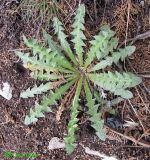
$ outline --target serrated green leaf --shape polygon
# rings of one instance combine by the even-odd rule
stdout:
[[[126,57],[131,55],[135,50],[135,46],[128,46],[123,49],[119,49],[119,50],[118,52],[114,52],[113,51],[112,56],[109,56],[104,59],[106,60],[103,60],[90,69],[89,68],[89,72],[96,71],[102,69],[103,69],[108,66],[110,66],[114,63],[117,64],[119,60],[123,61]]]
[[[48,41],[49,49],[50,47],[52,51],[55,52],[57,51],[58,56],[57,57],[57,63],[61,65],[62,67],[70,69],[74,71],[76,70],[72,67],[71,63],[65,58],[65,57],[62,53],[62,49],[59,47],[57,45],[52,39],[52,38],[49,34],[45,33],[47,32],[43,30],[43,34],[44,38]],[[56,58],[55,59],[56,61]]]
[[[83,77],[81,77],[78,83],[75,95],[72,103],[71,112],[71,118],[68,125],[68,133],[67,137],[64,138],[65,142],[66,150],[68,154],[71,154],[74,150],[76,146],[75,142],[76,138],[75,136],[76,136],[75,134],[77,130],[78,126],[77,124],[78,120],[77,115],[78,115],[79,103],[78,104],[80,94],[82,87],[82,85]]]
[[[72,154],[77,145],[73,143],[74,144],[70,144],[65,146],[66,148],[67,153],[68,153],[70,156],[71,152]]]
[[[83,46],[85,46],[85,43],[82,41],[86,39],[85,35],[83,33],[84,27],[83,23],[84,24],[85,11],[85,7],[82,3],[82,6],[81,4],[77,10],[76,17],[75,15],[75,20],[72,26],[73,26],[73,30],[71,34],[72,34],[74,38],[73,38],[72,42],[74,42],[75,46],[76,47],[74,47],[78,56],[79,61],[82,66],[83,64]]]
[[[51,82],[49,82],[45,84],[41,84],[38,88],[36,84],[32,89],[28,88],[26,91],[22,91],[20,95],[21,98],[25,98],[34,97],[36,93],[37,94],[41,94],[48,91],[49,90],[53,89],[53,86]]]
[[[30,124],[34,122],[35,122],[36,119],[42,116],[43,116],[44,111],[45,112],[48,112],[49,108],[48,110],[49,106],[50,106],[55,104],[57,100],[59,100],[63,94],[65,94],[66,91],[75,83],[76,79],[75,79],[71,81],[66,84],[55,90],[55,92],[50,94],[49,96],[44,98],[39,106],[39,104],[37,104],[34,109],[35,110],[30,110],[30,112],[28,116],[26,116],[25,120],[25,124],[29,125]]]
[[[52,36],[48,34],[45,30],[43,30],[43,34],[44,40],[46,40],[47,43],[48,41],[49,49],[50,47],[53,52],[57,51],[59,53],[63,52],[62,51],[62,49],[61,48],[57,46],[56,41],[55,43],[52,39]]]
[[[105,56],[105,55],[107,53],[103,52],[108,48],[107,42],[108,43],[110,39],[114,36],[115,32],[109,29],[111,28],[107,25],[105,27],[104,25],[101,29],[101,30],[98,35],[94,36],[95,39],[90,42],[92,45],[90,49],[87,54],[87,58],[85,64],[85,68],[87,68],[91,63],[94,59],[94,58],[98,57],[96,58],[100,59]],[[116,47],[116,44],[113,46]],[[108,52],[107,55],[109,52],[108,50]],[[110,50],[112,50],[111,48]],[[104,53],[105,53],[104,55],[103,53]]]
[[[59,74],[53,73],[51,74],[47,72],[43,72],[43,70],[41,71],[35,70],[37,71],[33,71],[30,75],[32,78],[37,79],[41,81],[46,80],[48,81],[53,80],[51,81],[55,80],[63,78],[62,77],[62,75],[57,75]]]
[[[117,72],[113,73],[109,72],[108,73],[104,73],[96,74],[98,73],[88,74],[90,80],[94,82],[95,85],[98,85],[104,89],[110,91],[115,94],[118,95],[122,96],[123,98],[127,97],[131,97],[131,92],[125,90],[128,88],[133,87],[139,84],[140,82],[141,84],[141,79],[135,75],[131,73],[127,73],[125,72],[121,74],[122,73]],[[117,92],[118,90],[122,90],[122,92]]]
[[[92,97],[92,93],[91,92],[87,81],[85,81],[84,86],[84,88],[86,96],[88,109],[89,109],[88,113],[89,113],[91,117],[90,120],[92,123],[92,127],[96,130],[96,134],[101,140],[105,140],[106,138],[106,132],[104,128],[104,122],[101,118],[101,114],[99,113],[98,112],[98,106],[100,105],[95,105],[95,101]]]
[[[72,52],[72,51],[69,44],[66,39],[67,37],[67,35],[65,35],[64,30],[63,26],[62,28],[62,23],[58,20],[59,19],[55,17],[53,20],[54,24],[55,33],[57,34],[58,38],[60,41],[62,47],[66,53],[66,55],[67,53],[69,57],[76,66],[78,64],[74,55]]]
[[[52,52],[50,48],[47,48],[49,49],[43,47],[42,45],[38,44],[36,40],[28,40],[24,35],[24,40],[27,46],[31,48],[35,57],[37,55],[39,56],[39,60],[37,57],[36,60],[37,62],[38,60],[38,63],[43,61],[44,63],[46,62],[48,66],[57,66],[61,65],[63,67],[73,70],[75,70],[65,57],[60,53],[57,51],[61,51],[57,49],[56,46],[53,46],[53,50]],[[32,63],[35,63],[35,59],[34,60],[33,58]],[[51,46],[53,45],[55,44],[51,44]],[[55,49],[57,50],[54,50]]]
[[[120,95],[122,98],[129,99],[133,97],[132,91],[131,93],[129,90],[119,89],[114,92],[115,95]]]
[[[30,48],[32,49],[33,53],[34,56],[38,54],[39,58],[41,59],[45,56],[46,56],[50,55],[51,49],[49,48],[44,48],[42,45],[38,44],[37,40],[35,39],[28,40],[23,34],[23,39],[25,44]]]
[[[16,54],[17,55],[23,60],[24,64],[24,66],[25,64],[27,69],[28,67],[31,71],[36,70],[40,70],[55,71],[56,69],[56,67],[54,69],[54,65],[55,67],[56,65],[56,61],[51,62],[51,65],[48,61],[48,60],[45,60],[44,56],[43,59],[38,59],[38,57],[36,56],[29,56],[29,53],[27,53],[17,52],[19,51],[15,52]],[[54,59],[54,55],[52,56],[51,57],[50,55],[49,60],[52,60],[53,57]]]
[[[71,154],[74,150],[76,146],[75,142],[76,140],[76,132],[78,129],[78,112],[82,109],[79,103],[80,99],[79,99],[82,87],[82,82],[84,82],[84,88],[87,101],[88,113],[90,116],[91,125],[95,130],[97,135],[101,140],[105,140],[106,136],[104,125],[104,120],[102,119],[102,115],[99,111],[99,107],[108,106],[108,101],[100,98],[99,95],[93,94],[92,96],[91,89],[95,94],[95,86],[90,86],[91,81],[94,82],[94,85],[99,85],[98,90],[104,89],[111,92],[115,95],[120,96],[127,99],[132,98],[132,93],[128,89],[135,86],[141,82],[141,79],[135,75],[131,73],[125,72],[121,73],[117,72],[112,73],[110,72],[104,72],[105,67],[110,66],[114,63],[118,63],[121,59],[122,62],[126,57],[131,55],[135,50],[135,46],[128,46],[124,48],[117,48],[118,44],[118,38],[114,37],[115,33],[116,32],[112,31],[109,25],[102,26],[99,34],[94,36],[94,40],[90,41],[91,46],[88,52],[85,60],[83,55],[84,51],[85,41],[86,38],[84,34],[85,29],[84,24],[85,8],[83,4],[80,4],[75,17],[74,22],[72,26],[73,30],[71,33],[73,37],[72,41],[74,44],[74,49],[76,53],[74,53],[71,47],[73,43],[69,44],[67,40],[67,36],[64,32],[63,24],[57,19],[59,18],[54,18],[54,29],[59,41],[61,46],[58,46],[59,44],[53,41],[52,36],[47,33],[43,29],[43,36],[46,43],[41,44],[35,39],[28,39],[23,35],[24,42],[29,49],[31,49],[31,53],[15,52],[22,60],[24,66],[32,71],[31,76],[36,79],[40,80],[44,80],[51,84],[51,83],[55,84],[58,88],[54,91],[49,88],[45,83],[40,85],[39,87],[35,86],[31,89],[30,88],[25,91],[21,92],[20,96],[25,98],[30,97],[34,97],[35,94],[41,94],[49,90],[50,94],[48,97],[44,97],[40,104],[36,103],[34,108],[31,108],[28,115],[25,118],[25,124],[28,125],[32,123],[36,123],[39,118],[45,117],[44,112],[52,112],[50,105],[58,105],[57,102],[58,100],[62,100],[64,93],[70,102],[70,98],[74,95],[71,108],[71,118],[68,124],[68,135],[65,139],[67,153]],[[67,84],[62,84],[62,80]],[[48,47],[44,46],[48,43]],[[71,87],[71,90],[67,93],[67,92]]]
[[[39,120],[38,119],[34,117],[32,118],[28,116],[26,116],[25,119],[24,124],[26,125],[30,125],[31,123],[35,123]]]

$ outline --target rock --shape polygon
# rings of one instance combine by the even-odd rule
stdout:
[[[65,148],[65,144],[66,143],[62,142],[61,141],[58,137],[54,137],[50,140],[49,144],[48,149],[51,150],[63,148]]]
[[[6,99],[9,100],[12,98],[12,90],[8,82],[7,82],[3,83],[3,84],[0,88],[0,95]],[[2,88],[2,86],[3,86],[3,87]]]

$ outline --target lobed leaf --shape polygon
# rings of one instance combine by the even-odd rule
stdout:
[[[76,135],[75,134],[77,130],[78,126],[77,124],[78,120],[77,115],[78,117],[79,102],[78,104],[80,93],[82,88],[82,84],[83,78],[81,77],[79,81],[78,82],[78,83],[75,95],[72,103],[71,112],[71,118],[68,125],[68,133],[67,137],[64,138],[65,142],[66,149],[68,154],[71,154],[74,150],[76,146],[75,142],[76,138]]]
[[[85,10],[85,6],[83,4],[81,5],[80,5],[78,9],[77,10],[77,11],[74,22],[72,26],[73,26],[73,30],[71,34],[72,34],[74,38],[73,38],[72,42],[74,42],[75,46],[76,47],[74,47],[78,56],[79,61],[82,66],[83,64],[83,46],[85,46],[85,43],[82,41],[86,39],[85,35],[83,33],[84,28],[85,30],[84,25]]]
[[[94,59],[95,58],[100,59],[107,55],[109,52],[110,51],[111,51],[113,50],[111,49],[116,47],[118,42],[117,43],[117,39],[114,39],[114,42],[116,42],[111,44],[113,45],[109,46],[108,47],[109,41],[115,34],[115,32],[111,30],[109,26],[107,25],[106,25],[102,27],[101,30],[98,35],[94,36],[95,39],[90,42],[92,45],[90,49],[87,54],[87,58],[85,64],[85,68],[87,68],[91,63]],[[107,52],[105,52],[106,50]],[[108,51],[107,50],[108,48]]]
[[[95,104],[95,99],[92,98],[92,94],[91,92],[87,81],[85,81],[84,86],[84,88],[86,96],[88,109],[88,113],[89,113],[91,117],[90,120],[92,123],[92,127],[96,130],[96,134],[101,140],[105,140],[106,138],[106,132],[104,128],[104,120],[101,119],[101,113],[98,112],[98,106],[100,106]]]
[[[42,46],[43,45],[38,44],[36,40],[28,40],[25,36],[23,37],[26,45],[32,49],[34,57],[35,55],[38,62],[43,62],[44,60],[44,63],[48,64],[50,66],[58,66],[62,65],[60,66],[70,69],[74,71],[74,69],[70,63],[63,55],[59,53],[57,48],[55,47],[57,46],[53,46],[53,49],[57,49],[52,51],[51,50],[50,48],[47,49]],[[54,45],[56,44],[51,44],[51,46]],[[38,54],[38,58],[37,56]]]
[[[47,32],[43,30],[43,35],[46,41],[48,42],[49,47],[49,49],[50,47],[53,52],[57,52],[58,55],[57,60],[58,64],[60,64],[65,68],[71,69],[71,70],[75,71],[71,64],[62,53],[62,49],[59,47],[57,45],[52,39],[52,38],[49,34],[45,33]]]
[[[112,56],[106,57],[105,60],[103,60],[94,66],[94,67],[89,70],[90,72],[93,71],[94,71],[98,70],[103,69],[108,66],[111,66],[113,62],[114,63],[117,64],[120,59],[121,61],[125,60],[126,57],[132,55],[130,54],[134,53],[135,49],[135,46],[128,46],[123,49],[119,49],[119,50],[118,52],[114,52],[113,51]]]
[[[55,73],[51,73],[45,72],[38,70],[40,71],[37,70],[35,71],[34,71],[30,74],[32,78],[42,81],[44,80],[48,81],[52,80],[50,81],[56,80],[62,78],[62,75],[59,75]]]
[[[44,57],[40,59],[39,59],[37,55],[33,56],[30,56],[29,53],[15,52],[16,54],[17,55],[22,59],[25,66],[25,67],[30,69],[31,71],[36,70],[41,70],[52,71],[57,69],[53,67],[57,66],[56,65],[56,61],[55,60],[53,61],[51,60],[54,59],[55,55],[56,54],[54,54],[50,56],[49,57],[48,59],[44,59],[46,58]],[[50,61],[51,61],[52,61],[51,64]],[[47,60],[49,59],[49,61]]]
[[[117,48],[118,44],[118,39],[114,37],[115,33],[116,32],[112,31],[108,25],[101,27],[101,31],[94,38],[91,42],[91,46],[87,54],[87,57],[84,63],[84,48],[85,44],[84,42],[85,38],[84,31],[85,30],[84,26],[85,8],[82,3],[77,10],[73,25],[72,24],[73,29],[72,34],[73,38],[72,40],[76,54],[74,54],[67,40],[67,36],[64,32],[63,24],[56,18],[54,18],[54,28],[62,47],[58,47],[57,43],[53,41],[51,34],[50,36],[44,29],[43,32],[44,39],[48,44],[48,48],[44,47],[44,45],[40,44],[34,39],[29,40],[24,35],[23,37],[25,44],[30,48],[33,53],[30,55],[29,53],[15,52],[24,62],[24,66],[32,71],[31,76],[39,80],[53,81],[41,85],[37,87],[36,85],[32,88],[30,88],[25,91],[21,92],[20,96],[23,98],[34,97],[35,94],[41,94],[55,88],[58,87],[54,92],[50,91],[51,94],[47,97],[44,97],[40,104],[36,103],[34,108],[31,108],[29,114],[25,118],[25,124],[28,125],[37,122],[38,118],[43,117],[45,112],[52,112],[49,106],[56,104],[58,100],[62,99],[62,97],[72,86],[75,82],[77,87],[75,92],[72,91],[71,95],[69,98],[69,100],[74,93],[75,95],[72,102],[71,111],[71,118],[68,124],[68,135],[64,138],[67,152],[70,154],[73,152],[76,146],[75,142],[76,140],[76,132],[78,129],[78,119],[77,117],[80,109],[79,100],[81,92],[82,86],[83,81],[84,83],[84,89],[87,101],[88,113],[90,116],[91,125],[95,130],[97,135],[101,140],[105,140],[106,136],[104,125],[104,121],[101,114],[98,110],[99,106],[101,107],[106,104],[107,100],[102,100],[95,90],[93,96],[90,89],[90,81],[104,89],[109,91],[115,94],[127,99],[133,97],[132,92],[129,91],[128,88],[133,87],[140,83],[141,79],[134,74],[125,72],[121,73],[115,72],[116,73],[107,72],[103,72],[103,69],[108,66],[110,66],[114,63],[116,64],[119,60],[123,61],[126,57],[131,55],[134,52],[135,48],[134,46],[128,46],[124,48],[114,52],[112,51]],[[99,62],[91,68],[92,64],[96,58]],[[102,70],[102,73],[93,73],[98,70]],[[97,97],[97,100],[93,99]],[[95,104],[98,102],[99,104]]]
[[[45,84],[41,84],[41,85],[37,87],[37,85],[35,85],[31,90],[29,87],[26,91],[22,91],[20,95],[21,98],[25,98],[34,97],[36,93],[37,94],[41,94],[48,91],[49,90],[53,89],[53,86],[51,82],[49,82]]]
[[[71,81],[57,89],[56,89],[54,93],[52,91],[51,94],[47,97],[45,97],[42,101],[40,105],[38,104],[36,105],[34,109],[31,109],[29,115],[28,114],[25,118],[25,122],[23,122],[27,125],[32,124],[30,123],[34,123],[38,121],[38,118],[43,117],[44,117],[44,113],[43,115],[44,112],[48,112],[50,111],[49,106],[52,105],[56,104],[56,101],[60,99],[62,95],[64,95],[69,88],[75,83],[76,79],[75,79]]]
[[[43,36],[45,41],[48,42],[49,47],[53,52],[57,51],[59,53],[63,52],[62,51],[62,49],[61,48],[57,46],[56,41],[55,43],[52,39],[52,36],[48,34],[44,29],[43,32]]]
[[[51,55],[44,57],[43,56],[40,60],[39,57],[37,55],[33,56],[30,56],[29,53],[25,53],[25,54],[21,52],[16,52],[17,55],[22,59],[24,63],[26,68],[28,68],[32,71],[38,70],[42,71],[44,70],[48,72],[52,71],[52,72],[57,70],[61,70],[63,68],[69,69],[71,71],[75,71],[76,73],[76,69],[72,67],[71,63],[70,62],[69,63],[67,59],[62,56],[57,54],[57,52],[51,52]]]
[[[101,87],[105,90],[106,90],[110,91],[116,95],[119,95],[123,97],[121,98],[132,98],[132,96],[133,96],[131,92],[125,89],[133,87],[141,83],[141,79],[135,75],[131,73],[129,73],[123,72],[122,74],[118,72],[112,73],[113,72],[109,72],[107,73],[99,73],[101,74],[94,73],[88,74],[89,79],[94,82],[95,85],[99,85]]]
[[[75,65],[77,65],[77,62],[75,57],[74,54],[73,54],[69,44],[66,39],[67,37],[67,35],[65,35],[64,30],[63,26],[62,28],[62,23],[58,20],[59,19],[55,17],[53,20],[54,21],[54,25],[55,33],[57,34],[59,41],[60,39],[61,46],[62,46],[64,50]]]
[[[42,45],[38,44],[37,40],[36,39],[32,39],[28,40],[25,36],[23,36],[24,44],[25,42],[26,46],[32,49],[34,57],[36,55],[38,55],[41,60],[45,55],[47,58],[48,58],[50,54],[48,54],[52,51],[51,50],[50,48],[44,48]]]

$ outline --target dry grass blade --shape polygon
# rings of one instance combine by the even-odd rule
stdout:
[[[55,89],[61,85],[62,84],[66,83],[66,80],[62,77],[61,79],[55,82],[53,82],[54,89]]]
[[[150,114],[150,111],[147,105],[139,92],[136,86],[135,88],[137,93],[144,105],[146,109],[146,112],[147,110]],[[131,63],[129,59],[127,59],[127,61],[130,67],[134,72],[136,74],[137,74],[136,70],[134,68]],[[142,90],[144,89],[140,86],[139,87],[141,91],[144,96],[145,100],[148,101],[147,97],[145,93],[146,92]],[[146,87],[144,83],[142,81],[144,88]],[[147,90],[146,89],[146,91],[147,91]]]
[[[58,11],[61,11],[59,5],[58,7],[58,2],[55,0],[50,0],[52,1],[46,0],[22,0],[20,4],[16,10],[13,12],[16,12],[20,10],[22,13],[22,17],[25,22],[30,26],[28,27],[38,27],[36,28],[37,34],[35,35],[38,35],[43,27],[45,30],[49,29],[50,23],[50,21],[55,14],[55,17],[58,13]]]
[[[136,22],[134,18],[134,16],[141,13],[141,9],[138,5],[134,3],[130,0],[126,1],[125,0],[122,4],[117,6],[114,12],[114,13],[116,20],[115,24],[114,24],[116,28],[117,34],[120,38],[126,38],[125,42],[126,41],[128,41],[127,38],[127,33],[129,38],[130,37],[131,39],[131,31],[132,33],[134,29],[135,31]]]
[[[127,13],[127,20],[126,27],[125,40],[125,47],[126,45],[126,44],[128,36],[128,31],[130,18],[130,14],[131,4],[131,0],[128,0],[128,4]]]
[[[139,122],[142,127],[143,131],[145,131],[145,128],[136,110],[132,104],[130,100],[128,100],[129,103],[137,118],[138,118]]]
[[[58,110],[56,114],[56,119],[59,123],[63,110],[64,112],[65,106],[67,107],[70,106],[72,98],[73,97],[75,93],[75,89],[77,84],[75,84],[72,88],[66,95],[63,100],[62,100]]]

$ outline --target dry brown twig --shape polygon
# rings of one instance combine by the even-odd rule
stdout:
[[[135,143],[136,144],[140,145],[146,148],[150,148],[150,143],[147,142],[141,139],[142,140],[137,140],[133,137],[125,135],[109,127],[105,125],[106,129],[109,131],[113,132],[118,135],[122,137]]]
[[[150,30],[147,31],[141,34],[137,35],[133,38],[128,39],[122,42],[119,46],[119,48],[125,44],[125,42],[128,43],[126,42],[130,42],[130,46],[131,45],[137,41],[138,40],[142,40],[146,39],[150,37]]]
[[[126,27],[125,40],[125,46],[126,46],[128,34],[129,22],[130,18],[130,14],[131,4],[131,0],[128,0],[127,5],[128,5],[127,12],[127,20]]]
[[[75,84],[65,97],[62,101],[56,114],[56,119],[59,123],[63,110],[64,112],[65,106],[67,107],[70,106],[72,97],[74,96],[76,84]]]
[[[97,7],[96,0],[94,0],[94,6],[95,16],[95,20],[99,19],[98,18],[97,13],[97,9],[96,5]]]

